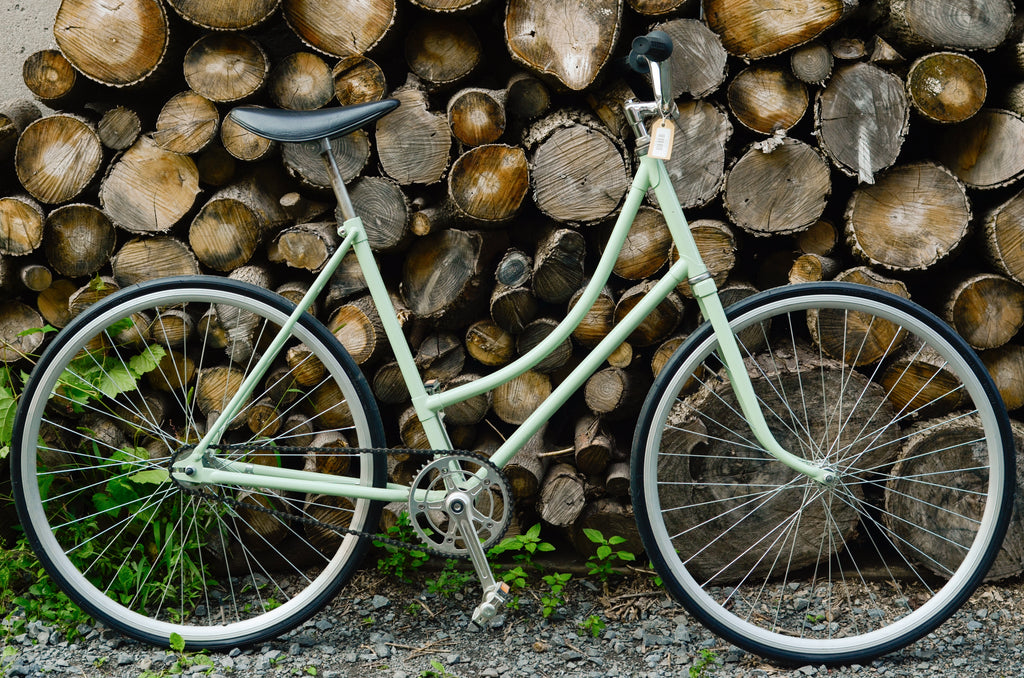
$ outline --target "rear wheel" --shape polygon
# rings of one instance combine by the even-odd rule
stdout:
[[[956,611],[980,582],[997,555],[1010,516],[1015,473],[1009,423],[999,397],[982,363],[949,327],[913,303],[871,288],[834,283],[779,288],[754,296],[729,309],[728,316],[769,428],[784,448],[835,472],[836,482],[822,485],[786,467],[761,448],[742,417],[729,375],[717,357],[718,340],[704,325],[682,346],[659,375],[645,404],[634,443],[632,482],[635,511],[647,551],[670,591],[699,619],[736,645],[778,661],[807,663],[854,662],[893,651],[925,635]]]
[[[172,457],[201,438],[288,317],[294,305],[269,291],[224,278],[163,278],[124,290],[88,308],[54,339],[40,359],[20,399],[12,447],[12,476],[16,505],[27,536],[51,576],[87,613],[130,636],[164,646],[174,632],[195,648],[233,647],[272,638],[305,620],[327,603],[354,571],[367,545],[365,538],[339,534],[307,519],[368,531],[376,530],[381,507],[370,501],[222,485],[185,489],[168,477]],[[309,314],[303,314],[271,369],[227,431],[222,443],[244,446],[226,454],[248,462],[346,475],[365,485],[384,485],[385,460],[349,449],[383,447],[382,427],[370,390],[355,364],[329,331]],[[289,451],[285,447],[317,445],[317,453]]]

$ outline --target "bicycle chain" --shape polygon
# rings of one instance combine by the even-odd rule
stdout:
[[[173,474],[169,473],[171,480],[186,494],[220,502],[237,509],[255,510],[291,522],[328,529],[337,533],[364,537],[381,544],[412,551],[420,551],[430,555],[448,559],[469,560],[469,555],[445,552],[422,544],[418,545],[388,537],[380,533],[374,533],[324,522],[308,516],[297,515],[250,503],[245,503],[218,492],[211,496],[200,488],[191,488],[174,479]],[[454,455],[467,456],[494,470],[509,488],[509,483],[501,468],[496,465],[487,457],[477,452],[458,450],[434,450],[391,448],[345,448],[346,452],[359,454],[368,453],[378,456],[403,455],[434,458]],[[281,453],[314,452],[321,451],[326,448],[291,446],[278,446],[273,449]],[[230,445],[213,446],[208,449],[220,451],[233,451],[255,449],[266,450],[251,445],[234,444]],[[169,459],[170,468],[181,454],[193,449],[196,445],[184,445]],[[508,515],[512,516],[513,498],[510,492],[505,499],[510,503]]]

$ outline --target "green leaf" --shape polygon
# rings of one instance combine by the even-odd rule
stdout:
[[[170,648],[176,652],[180,652],[184,651],[185,643],[183,638],[179,633],[172,632],[169,638],[169,642]]]
[[[614,535],[609,538],[607,543],[611,545],[616,545],[624,543],[627,541],[625,538],[617,535]]]
[[[540,522],[533,526],[527,530],[527,532],[525,536],[531,539],[538,539],[541,528]]]
[[[599,559],[603,560],[608,558],[612,553],[611,547],[605,544],[600,545],[596,552]]]
[[[637,559],[633,553],[626,551],[620,551],[616,553],[620,560],[627,561],[634,561]]]
[[[59,330],[48,324],[43,327],[26,329],[18,333],[17,336],[26,336],[34,334],[56,332]]]
[[[548,552],[557,550],[555,546],[547,542],[542,542],[537,545],[537,550],[544,552]]]
[[[136,388],[137,378],[128,368],[123,365],[119,365],[105,371],[101,377],[97,387],[105,396],[112,398],[123,392]]]
[[[150,470],[142,471],[133,475],[129,476],[129,480],[136,483],[143,484],[160,484],[170,481],[169,472],[165,469],[152,469]]]
[[[7,445],[11,443],[12,437],[14,419],[17,406],[17,401],[12,398],[0,398],[0,444]]]
[[[139,355],[132,357],[129,361],[130,368],[136,377],[141,376],[157,368],[160,361],[166,356],[166,352],[160,345],[151,345]]]
[[[598,530],[591,528],[584,528],[583,530],[584,534],[591,542],[599,544],[603,544],[605,541],[602,533]]]

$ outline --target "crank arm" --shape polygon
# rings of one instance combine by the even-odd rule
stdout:
[[[451,492],[446,501],[446,510],[463,540],[483,590],[482,602],[473,611],[471,622],[481,628],[486,628],[508,599],[509,587],[505,582],[498,582],[494,577],[471,517],[472,507],[472,497],[467,492]]]

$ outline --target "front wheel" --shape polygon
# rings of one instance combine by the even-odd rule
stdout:
[[[324,523],[375,532],[380,510],[376,503],[321,495],[225,485],[184,488],[167,473],[174,455],[200,440],[295,307],[266,290],[221,277],[163,278],[124,290],[86,309],[56,337],[40,359],[21,396],[13,434],[12,483],[19,517],[29,540],[48,572],[70,597],[95,618],[128,635],[166,647],[173,633],[195,648],[235,647],[272,638],[305,620],[328,602],[357,566],[368,540],[331,531]],[[351,449],[383,447],[382,426],[366,380],[329,330],[306,312],[295,325],[271,369],[230,425],[221,443],[241,445],[227,455],[244,462],[346,475],[365,485],[382,486],[386,479],[383,459]],[[317,453],[287,449],[314,446]]]
[[[1015,475],[1011,428],[998,394],[982,363],[949,327],[917,305],[890,294],[862,286],[826,283],[781,288],[755,295],[727,312],[760,407],[782,447],[834,472],[835,482],[822,485],[783,465],[762,448],[743,419],[729,374],[718,358],[718,340],[706,324],[692,334],[659,375],[644,405],[633,448],[632,484],[635,512],[648,555],[670,591],[701,621],[733,643],[762,656],[787,663],[858,663],[901,647],[925,635],[954,613],[982,580],[997,555],[1010,517]]]

